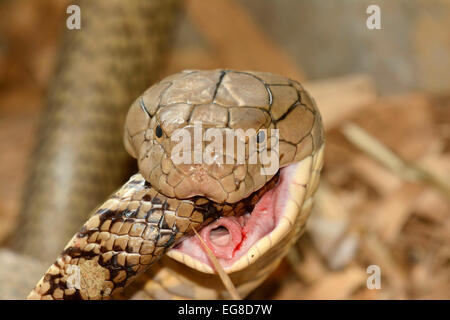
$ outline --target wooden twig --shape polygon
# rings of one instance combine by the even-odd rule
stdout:
[[[192,229],[204,248],[207,254],[218,274],[228,292],[233,300],[241,300],[241,297],[240,297],[238,292],[227,273],[225,272],[215,256],[194,228],[192,228]]]
[[[356,124],[352,123],[348,123],[341,128],[341,130],[348,140],[359,149],[391,170],[405,180],[411,182],[423,182],[437,189],[448,199],[450,199],[450,186],[444,179],[423,167],[415,163],[410,163],[403,159],[378,140]]]

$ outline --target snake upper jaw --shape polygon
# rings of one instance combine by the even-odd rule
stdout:
[[[143,129],[139,131],[126,132],[124,140],[126,148],[131,155],[137,157],[139,170],[146,180],[160,192],[166,196],[181,199],[187,199],[197,196],[205,197],[217,203],[235,203],[243,199],[266,184],[278,170],[279,166],[278,152],[267,151],[267,147],[256,143],[257,137],[256,130],[250,131],[249,136],[239,137],[231,128],[207,128],[203,137],[209,137],[213,142],[202,140],[196,141],[196,130],[198,124],[182,126],[178,130],[184,134],[180,142],[173,136],[169,137],[163,136],[158,139],[147,138],[148,134],[143,132],[153,132],[152,125],[154,118],[151,118],[148,130]],[[130,122],[139,117],[148,117],[140,108],[130,109]],[[210,131],[214,131],[215,135],[211,138]],[[238,155],[230,155],[237,150]],[[141,142],[141,136],[146,136]],[[197,129],[203,131],[202,126]]]

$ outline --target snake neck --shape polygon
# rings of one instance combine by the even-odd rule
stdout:
[[[167,197],[157,192],[140,174],[135,174],[127,183],[100,206],[75,236],[50,268],[28,298],[75,299],[106,299],[120,291],[134,279],[162,257],[166,251],[178,243],[186,236],[192,235],[193,229],[198,230],[221,216],[238,216],[251,211],[260,198],[278,182],[278,174],[270,182],[247,198],[235,204],[217,204],[205,198],[198,197],[188,200],[182,200]]]

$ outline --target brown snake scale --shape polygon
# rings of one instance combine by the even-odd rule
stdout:
[[[277,186],[279,175],[262,175],[260,164],[200,165],[175,165],[170,157],[173,147],[170,137],[177,128],[190,128],[195,121],[201,121],[211,128],[230,129],[279,129],[279,141],[273,141],[269,135],[267,150],[273,151],[274,146],[279,142],[280,167],[299,163],[292,175],[282,221],[270,234],[251,248],[251,258],[245,268],[236,269],[240,275],[237,286],[247,293],[264,279],[277,264],[303,230],[312,202],[312,196],[317,188],[323,157],[323,132],[320,115],[313,100],[297,82],[280,76],[259,72],[246,72],[227,70],[208,71],[185,71],[162,80],[149,89],[132,104],[127,117],[124,141],[127,151],[137,159],[140,173],[135,175],[94,212],[81,229],[74,235],[64,250],[30,294],[30,299],[102,299],[114,296],[157,261],[172,247],[191,234],[193,228],[200,229],[221,216],[238,216],[252,211],[254,206],[265,193]],[[192,268],[196,267],[184,257],[183,261]]]

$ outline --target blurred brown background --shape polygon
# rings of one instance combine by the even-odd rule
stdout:
[[[163,76],[185,69],[234,68],[275,72],[300,80],[315,98],[324,118],[327,135],[327,147],[325,165],[314,212],[308,224],[308,230],[277,271],[263,286],[254,292],[250,298],[305,299],[449,299],[450,295],[450,1],[401,0],[397,1],[257,0],[188,0],[185,4]],[[65,27],[67,1],[51,0],[0,0],[0,241],[14,230],[27,168],[41,109],[58,50],[60,36]],[[366,9],[372,3],[381,7],[381,30],[368,30]],[[378,265],[381,269],[381,290],[369,290],[366,285],[368,265]]]

